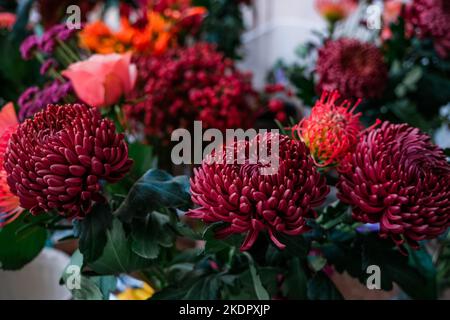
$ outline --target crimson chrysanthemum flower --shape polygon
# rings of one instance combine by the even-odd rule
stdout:
[[[55,210],[66,217],[71,218],[82,218],[89,213],[94,202],[103,201],[100,182],[103,179],[109,182],[117,182],[128,172],[132,164],[132,160],[128,158],[128,148],[122,134],[116,133],[115,125],[111,120],[102,118],[98,110],[84,105],[75,104],[73,105],[49,105],[42,111],[36,114],[33,119],[28,119],[20,125],[10,139],[6,153],[4,166],[8,175],[7,180],[12,192],[20,198],[20,205],[34,214]]]
[[[353,206],[353,219],[366,223],[380,223],[380,236],[384,238],[390,237],[403,250],[402,245],[406,242],[414,248],[418,247],[418,241],[433,238],[444,232],[450,224],[450,169],[443,151],[430,142],[430,138],[417,129],[404,124],[398,125],[385,122],[380,127],[363,133],[355,151],[347,156],[342,164],[340,172],[340,179],[337,186],[339,190],[338,197],[344,202]]]
[[[315,217],[316,213],[313,209],[323,203],[329,190],[325,180],[317,171],[306,147],[303,142],[293,140],[287,137],[272,133],[257,134],[251,141],[241,141],[223,150],[233,150],[236,157],[230,159],[225,151],[219,158],[223,158],[222,163],[211,161],[212,154],[206,158],[198,169],[194,169],[194,176],[191,180],[192,201],[200,207],[188,212],[188,216],[201,219],[207,223],[222,222],[227,224],[215,234],[219,238],[223,238],[233,234],[241,234],[246,233],[246,237],[241,247],[242,251],[250,249],[256,240],[260,232],[267,231],[273,243],[282,249],[286,246],[277,239],[280,234],[297,235],[309,230],[305,219]],[[270,146],[278,140],[279,146],[279,166],[273,175],[262,175],[259,170],[263,165],[249,161],[254,155],[251,150],[258,149],[260,144]],[[246,149],[246,161],[242,164],[237,163],[236,156],[241,149]]]
[[[382,96],[387,80],[387,68],[384,62],[382,53],[377,47],[369,43],[364,43],[354,39],[343,38],[338,40],[330,40],[319,50],[319,54],[316,69],[319,76],[318,92],[338,90],[344,97],[361,98],[376,98]]]
[[[228,128],[250,128],[254,121],[253,102],[257,96],[252,87],[250,75],[242,73],[236,69],[232,61],[226,58],[216,50],[215,46],[203,43],[199,43],[191,47],[182,47],[170,50],[161,55],[155,55],[137,58],[136,62],[138,73],[138,86],[143,86],[143,91],[136,90],[134,98],[140,102],[125,106],[126,113],[131,123],[138,127],[143,124],[143,129],[147,135],[164,139],[168,138],[173,130],[180,128],[191,128],[195,120],[203,121],[203,128],[216,128],[223,131]]]
[[[450,2],[447,0],[414,0],[408,8],[406,14],[406,20],[413,25],[418,36],[421,37],[430,37],[433,39],[435,48],[438,54],[443,58],[447,58],[450,52]]]
[[[19,198],[11,193],[10,189],[7,183],[7,174],[3,166],[4,158],[9,139],[18,126],[18,122],[14,108],[13,103],[9,103],[3,107],[0,112],[0,228],[10,223],[19,217],[23,210],[19,205]]]
[[[353,113],[360,101],[351,106],[350,101],[345,100],[338,104],[337,101],[340,97],[339,93],[336,91],[332,93],[324,92],[321,97],[312,108],[311,113],[308,117],[301,120],[299,124],[293,127],[293,132],[297,134],[305,143],[309,149],[314,160],[317,165],[323,167],[334,165],[338,165],[345,156],[355,148],[360,134],[364,128],[360,121],[361,113]]]

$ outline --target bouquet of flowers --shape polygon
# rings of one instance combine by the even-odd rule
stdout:
[[[233,51],[209,42],[205,29],[216,1],[201,5],[185,0],[121,3],[116,29],[102,19],[85,21],[80,31],[46,18],[38,26],[25,26],[26,36],[20,44],[21,63],[40,75],[33,83],[20,83],[18,95],[0,109],[0,268],[15,271],[34,259],[50,239],[55,243],[72,240],[77,246],[60,279],[77,299],[107,299],[117,288],[118,279],[129,273],[144,282],[137,292],[126,291],[121,296],[157,299],[343,299],[343,292],[336,284],[336,275],[346,272],[368,287],[390,291],[396,285],[411,299],[437,299],[449,271],[445,258],[449,254],[450,199],[450,168],[447,151],[435,144],[423,128],[391,116],[390,108],[372,108],[404,99],[420,102],[402,79],[392,88],[394,65],[398,65],[399,55],[389,59],[397,40],[385,40],[383,47],[353,39],[332,37],[337,25],[358,5],[353,1],[318,1],[318,6],[331,25],[320,46],[309,46],[308,54],[318,53],[314,71],[300,65],[279,67],[274,74],[286,73],[292,83],[269,84],[262,93],[252,87],[251,74],[238,69]],[[168,164],[172,134],[179,129],[194,134],[197,120],[210,141],[232,130],[235,135],[221,143],[213,141],[203,159],[191,170],[190,162],[180,176]],[[420,13],[421,7],[441,3],[437,1],[415,1],[408,12],[416,27],[401,33],[411,44],[430,36],[435,41],[429,63],[418,68],[444,71],[429,65],[447,59],[445,35],[425,28]],[[295,94],[312,109],[301,118],[289,111],[284,101]],[[410,53],[404,51],[399,72],[412,72]],[[393,39],[399,35],[397,27],[406,25],[401,18],[384,31]],[[20,27],[21,18],[4,28],[7,34]],[[72,284],[74,268],[80,271],[79,281]],[[393,95],[403,83],[405,95]],[[263,126],[262,117],[270,118],[271,125]],[[103,7],[86,6],[95,12]],[[245,132],[241,140],[236,132]]]

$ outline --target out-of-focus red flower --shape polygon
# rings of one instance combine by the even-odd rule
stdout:
[[[137,75],[136,66],[130,62],[131,58],[131,52],[124,54],[111,54],[103,55],[97,54],[93,55],[86,60],[72,64],[62,74],[70,80],[77,95],[83,102],[95,107],[102,107],[109,106],[117,102],[124,95],[128,95],[134,87]]]
[[[178,128],[191,128],[195,120],[202,121],[204,128],[216,128],[223,131],[228,128],[247,128],[252,125],[255,117],[253,110],[253,101],[257,96],[251,85],[251,75],[240,72],[235,67],[232,61],[226,58],[216,50],[214,46],[206,43],[198,43],[191,47],[184,47],[173,49],[159,56],[138,57],[136,61],[138,72],[138,86],[144,87],[142,91],[135,91],[135,100],[142,100],[126,106],[125,111],[131,123],[138,127],[142,124],[147,135],[165,139],[169,137],[171,132]]]
[[[319,13],[327,20],[332,23],[346,18],[357,8],[358,4],[358,0],[316,0],[315,5]]]
[[[19,198],[12,193],[7,183],[7,174],[4,168],[4,158],[8,145],[11,136],[18,126],[18,122],[14,108],[13,103],[7,103],[0,111],[0,228],[4,227],[6,224],[10,223],[20,216],[23,210],[19,205]]]
[[[308,147],[314,160],[318,166],[323,167],[334,165],[338,165],[347,154],[355,149],[360,134],[364,128],[360,121],[361,113],[354,113],[359,101],[352,107],[350,101],[344,100],[339,103],[337,102],[340,96],[338,92],[336,91],[332,93],[324,92],[312,109],[309,117],[302,119],[298,125],[294,126],[293,130],[305,143]]]
[[[13,26],[16,21],[16,15],[12,13],[6,12],[0,12],[0,29],[6,29],[11,30]]]
[[[447,0],[415,0],[407,7],[406,18],[407,22],[411,23],[414,29],[414,32],[421,38],[429,37],[433,39],[435,48],[438,54],[443,58],[447,58],[450,53],[450,2]]]
[[[123,135],[116,132],[114,123],[108,119],[102,119],[98,109],[78,104],[61,106],[49,105],[42,111],[35,114],[34,118],[25,120],[12,135],[4,159],[4,167],[8,175],[7,180],[12,193],[19,197],[21,207],[29,209],[32,214],[37,214],[54,210],[68,218],[84,218],[91,210],[93,203],[104,201],[101,191],[101,180],[116,182],[123,178],[132,165],[132,160],[128,158],[128,148]]]
[[[189,211],[188,216],[194,218],[201,219],[207,223],[222,222],[227,223],[224,227],[216,232],[216,237],[223,238],[233,234],[247,234],[241,247],[242,251],[250,249],[255,242],[260,232],[267,231],[271,239],[276,246],[282,249],[286,246],[277,239],[280,234],[291,235],[297,235],[310,230],[306,224],[306,219],[315,217],[316,213],[313,209],[323,203],[329,190],[325,180],[317,171],[306,147],[303,142],[290,139],[286,136],[270,133],[259,134],[250,141],[239,141],[230,146],[224,147],[222,155],[212,154],[205,159],[200,168],[194,170],[194,176],[191,180],[192,201],[200,207]],[[279,166],[275,174],[269,175],[260,174],[261,163],[251,163],[248,159],[257,158],[256,152],[261,144],[266,145],[270,151],[271,144],[279,142]],[[240,150],[245,150],[247,156],[243,165],[236,160]],[[234,155],[233,162],[227,154],[227,149]],[[215,157],[223,161],[210,161]]]
[[[388,75],[387,68],[380,49],[369,43],[364,43],[354,39],[342,38],[338,40],[330,40],[319,51],[319,55],[316,69],[319,76],[318,92],[338,90],[344,97],[353,98],[375,98],[379,97],[383,94],[386,84]]]
[[[338,198],[353,207],[353,218],[364,223],[380,223],[380,236],[384,238],[390,238],[402,249],[402,244],[407,243],[414,248],[418,248],[418,241],[434,238],[443,233],[450,224],[450,169],[443,151],[431,143],[429,136],[422,133],[417,129],[404,124],[398,125],[385,122],[380,127],[366,132],[361,137],[355,151],[347,155],[340,168],[340,179],[337,185],[339,191]]]

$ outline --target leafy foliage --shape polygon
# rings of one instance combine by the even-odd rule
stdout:
[[[16,270],[21,268],[35,258],[40,253],[44,246],[47,239],[47,230],[37,222],[43,221],[43,217],[33,217],[28,213],[24,213],[16,220],[3,228],[0,228],[0,268],[6,270]]]

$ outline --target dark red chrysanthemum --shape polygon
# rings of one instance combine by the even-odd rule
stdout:
[[[302,119],[300,123],[292,128],[309,148],[311,154],[317,165],[323,167],[340,163],[345,156],[355,148],[360,134],[364,128],[360,121],[361,113],[354,113],[359,101],[352,107],[350,101],[344,100],[338,104],[337,101],[340,97],[339,93],[336,91],[332,93],[324,92],[312,109],[309,117]]]
[[[414,0],[411,5],[407,9],[406,16],[406,20],[414,26],[416,32],[419,37],[429,37],[433,38],[435,49],[441,57],[446,58],[450,53],[450,2],[447,0]]]
[[[286,136],[270,133],[258,135],[250,141],[236,143],[229,147],[236,153],[240,150],[245,149],[247,153],[244,164],[238,164],[237,160],[231,161],[224,151],[222,163],[210,163],[211,156],[207,157],[200,168],[194,170],[194,176],[191,180],[192,201],[200,207],[189,212],[190,217],[201,219],[208,223],[219,222],[224,222],[228,224],[216,233],[216,237],[223,238],[233,234],[247,233],[240,250],[247,250],[253,245],[261,231],[267,231],[272,241],[281,249],[286,246],[277,239],[278,234],[297,235],[309,230],[306,224],[306,218],[315,217],[315,212],[313,208],[322,204],[329,190],[325,180],[317,171],[306,147],[303,142],[290,139]],[[275,174],[269,175],[262,175],[260,171],[262,164],[249,161],[254,155],[252,151],[254,145],[270,145],[276,142],[279,138],[279,166]]]
[[[450,169],[443,151],[430,142],[430,138],[416,129],[405,124],[397,125],[385,121],[380,128],[366,132],[361,138],[354,153],[348,155],[342,164],[338,186],[339,192],[338,197],[344,202],[353,206],[353,219],[366,223],[380,223],[380,236],[384,238],[391,237],[400,248],[406,242],[414,248],[418,246],[417,241],[433,238],[444,232],[450,224]]]
[[[138,84],[143,87],[143,92],[135,91],[137,103],[125,106],[125,111],[131,122],[138,127],[143,124],[143,129],[147,135],[164,139],[168,137],[173,130],[180,128],[190,128],[195,120],[203,121],[203,128],[216,128],[223,131],[228,128],[250,128],[255,117],[253,110],[254,101],[257,95],[252,87],[250,75],[243,73],[236,69],[232,61],[226,58],[216,50],[215,46],[204,43],[199,43],[191,47],[182,47],[173,49],[161,55],[140,57],[135,61],[138,71]]]
[[[317,72],[319,76],[318,92],[338,90],[344,97],[361,98],[376,98],[382,95],[386,84],[387,76],[387,68],[384,62],[382,53],[378,48],[369,43],[364,43],[354,39],[343,38],[338,40],[331,40],[326,43],[324,47],[319,50],[319,55],[317,63]]]
[[[82,218],[90,211],[94,202],[103,201],[100,183],[101,178],[111,183],[121,179],[129,170],[132,164],[132,160],[128,158],[128,148],[123,135],[116,132],[114,123],[108,119],[102,119],[98,110],[84,105],[75,104],[62,106],[54,105],[48,105],[46,109],[36,114],[33,119],[28,119],[20,125],[15,133],[11,136],[5,156],[4,166],[8,175],[7,180],[12,192],[19,197],[21,207],[28,209],[34,214],[54,210],[69,218],[75,217]]]

